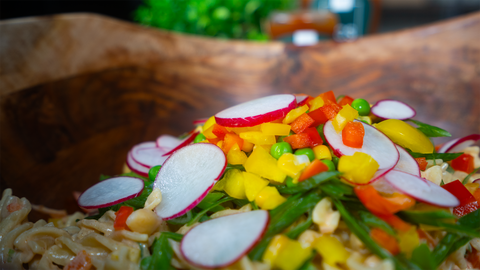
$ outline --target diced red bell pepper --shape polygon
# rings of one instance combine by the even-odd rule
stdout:
[[[338,105],[343,106],[349,104],[347,105],[351,105],[354,100],[353,98],[347,95],[343,97],[338,103]]]
[[[454,170],[462,171],[468,173],[469,173],[473,172],[474,168],[474,157],[468,154],[463,154],[451,161],[451,165]]]
[[[327,118],[322,110],[318,109],[315,110],[308,113],[308,114],[314,121],[314,123],[310,126],[316,127],[321,124],[325,124],[329,119]]]
[[[357,196],[367,209],[369,209],[372,213],[380,215],[390,215],[402,210],[407,209],[411,207],[415,204],[415,200],[407,195],[396,193],[391,197],[385,197],[381,196],[378,192],[373,186],[369,185],[364,185],[360,186],[355,186],[354,190]]]
[[[389,251],[392,255],[397,255],[400,251],[399,243],[395,237],[390,235],[383,230],[379,228],[374,228],[370,230],[370,235],[375,242],[376,242],[385,249]]]
[[[115,230],[124,230],[128,229],[128,226],[126,225],[126,221],[128,218],[134,211],[133,207],[127,206],[121,206],[119,210],[116,213],[116,217],[114,222],[114,226]]]
[[[328,166],[324,164],[324,163],[317,159],[316,159],[308,165],[304,170],[300,176],[298,180],[300,182],[318,174],[325,171],[328,171]]]
[[[335,96],[332,90],[327,92],[323,93],[319,95],[323,100],[326,105],[333,104],[337,104]]]
[[[420,170],[424,171],[424,169],[425,171],[428,164],[428,162],[427,162],[425,157],[418,157],[420,158],[415,158],[415,159],[417,162],[419,166]]]
[[[468,190],[458,179],[442,186],[442,187],[448,191],[453,195],[460,201],[460,205],[454,208],[453,212],[456,216],[461,217],[478,209],[479,205],[476,199]]]
[[[302,133],[305,129],[309,127],[315,122],[308,114],[304,113],[303,114],[296,118],[291,124],[291,130],[296,133]]]
[[[359,122],[354,122],[352,121],[347,123],[342,131],[342,140],[344,145],[355,148],[361,148],[363,145],[363,141],[365,133],[364,126]]]
[[[318,145],[322,145],[323,143],[323,141],[321,137],[316,128],[312,127],[308,127],[310,128],[306,128],[303,133],[305,133],[309,135],[310,139],[310,147],[314,147]]]
[[[320,108],[319,108],[329,120],[333,119],[342,108],[339,105],[335,104],[328,104],[326,105],[325,105]]]
[[[220,140],[224,140],[224,136],[228,133],[229,133],[227,129],[224,127],[220,125],[215,123],[214,125],[213,123],[213,128],[212,133],[220,139]]]
[[[293,149],[298,149],[303,148],[310,147],[312,143],[310,135],[306,133],[301,133],[299,134],[294,134],[284,138],[283,140],[288,143],[290,144]]]

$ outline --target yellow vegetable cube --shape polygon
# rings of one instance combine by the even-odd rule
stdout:
[[[314,248],[322,257],[323,261],[327,264],[331,266],[335,266],[338,264],[345,264],[350,254],[345,248],[341,242],[336,237],[329,235],[322,235],[316,239],[314,243]]]
[[[247,160],[247,156],[245,152],[241,151],[237,143],[236,145],[232,146],[227,155],[227,157],[228,163],[233,165],[242,164]]]
[[[313,111],[323,106],[324,104],[324,99],[323,101],[322,97],[318,96],[317,97],[310,101],[309,103],[310,107],[310,111]]]
[[[247,198],[250,201],[254,201],[257,195],[264,187],[268,186],[269,182],[268,180],[263,179],[257,175],[251,173],[245,172],[243,172],[244,179],[245,191]]]
[[[275,123],[265,123],[261,124],[261,132],[266,135],[284,136],[288,136],[290,134],[291,126],[287,124]]]
[[[255,147],[253,151],[247,159],[244,165],[246,171],[257,175],[271,180],[276,182],[283,183],[286,177],[286,175],[283,171],[278,168],[277,164],[277,160],[273,157],[264,148],[260,147]]]
[[[244,179],[242,171],[241,171],[237,169],[231,169],[225,173],[224,179],[225,179],[224,191],[230,196],[234,198],[240,199],[244,199],[246,198],[245,191]]]
[[[244,141],[242,148],[242,152],[243,151],[247,153],[252,151],[254,146],[254,144],[249,142],[245,140]]]
[[[344,106],[343,107],[335,117],[332,122],[334,129],[338,132],[342,131],[345,126],[348,122],[352,121],[359,116],[358,111],[353,108],[349,105],[348,104]]]
[[[283,121],[283,124],[289,124],[291,123],[297,118],[301,115],[309,110],[308,105],[304,105],[304,106],[291,110],[286,116]]]
[[[325,145],[318,145],[312,148],[316,159],[322,160],[323,159],[332,160],[332,156],[330,151],[328,147]]]
[[[216,122],[215,117],[213,116],[211,116],[204,124],[202,128],[203,132],[204,131],[208,129],[213,126]]]
[[[239,134],[240,138],[244,139],[244,140],[257,145],[271,145],[277,142],[276,141],[275,135],[267,135],[261,132],[257,131],[247,131],[249,132],[244,132]]]
[[[278,168],[288,175],[289,176],[293,178],[298,178],[303,170],[309,164],[299,162],[299,156],[295,155],[291,153],[285,153],[278,159],[277,164]]]
[[[279,205],[286,201],[286,199],[282,196],[281,196],[276,188],[272,186],[267,186],[262,189],[258,193],[255,199],[256,204],[262,209],[265,210],[270,210],[275,208]]]
[[[348,180],[353,182],[360,183],[364,184],[369,182],[372,178],[379,167],[379,164],[369,155],[365,153],[361,152],[356,152],[351,156],[342,156],[339,161],[338,166],[338,171],[343,173],[343,177]]]
[[[278,268],[284,270],[294,270],[299,268],[308,258],[311,254],[311,248],[304,248],[298,241],[292,240],[287,237],[283,235],[276,235],[272,240],[266,250],[263,257],[263,261],[270,265],[274,268]]]
[[[287,237],[283,235],[276,235],[270,242],[264,253],[262,258],[263,262],[267,263],[271,267],[273,266],[278,255],[280,250],[285,246],[290,239]]]
[[[420,240],[415,226],[411,226],[409,230],[405,232],[399,231],[398,230],[399,244],[400,250],[409,257],[410,257],[413,250],[420,245]]]

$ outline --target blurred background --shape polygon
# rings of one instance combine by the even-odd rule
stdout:
[[[228,39],[265,40],[280,40],[286,42],[292,42],[297,45],[311,45],[322,40],[350,41],[365,35],[394,31],[430,23],[480,10],[480,0],[283,0],[0,0],[0,19],[9,19],[22,17],[77,12],[93,12],[124,20],[149,26],[187,33]]]

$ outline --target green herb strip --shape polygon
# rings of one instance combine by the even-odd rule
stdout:
[[[234,200],[234,198],[228,197],[219,200],[215,203],[204,209],[193,217],[193,218],[185,225],[190,226],[197,222],[209,211],[222,203]]]
[[[469,174],[463,179],[462,184],[465,184],[463,185],[467,184],[472,175],[476,173],[480,168],[480,167],[475,168],[470,174]]]
[[[458,157],[464,153],[433,153],[427,154],[414,152],[410,151],[412,150],[406,149],[412,157],[416,158],[425,157],[425,159],[430,160],[441,159],[445,162],[446,161],[450,161],[457,158]]]
[[[414,123],[418,126],[417,129],[423,133],[428,137],[451,137],[452,135],[447,131],[438,127],[427,124],[416,120],[411,119],[407,120],[410,121]]]
[[[162,232],[158,238],[156,238],[152,246],[153,248],[152,255],[141,260],[140,267],[141,270],[169,269],[175,269],[171,264],[171,260],[173,256],[173,250],[169,243],[168,238],[176,241],[181,241],[183,235],[175,233],[169,232]]]
[[[278,191],[283,194],[294,194],[300,192],[305,192],[310,190],[325,182],[330,180],[339,175],[341,174],[337,171],[331,171],[327,172],[324,172],[314,176],[310,178],[300,182],[294,186],[290,187],[286,186],[287,185],[281,186],[277,186]]]

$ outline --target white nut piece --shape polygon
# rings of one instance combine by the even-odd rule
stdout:
[[[126,224],[132,231],[145,234],[150,234],[154,232],[156,228],[160,225],[161,221],[159,217],[152,211],[147,209],[138,209],[131,214],[127,219]]]
[[[315,240],[319,238],[321,235],[321,234],[315,231],[311,230],[305,230],[298,238],[299,243],[301,244],[303,248],[305,248],[312,247]]]
[[[319,226],[321,233],[325,234],[329,234],[333,233],[338,226],[340,219],[340,213],[333,210],[332,205],[331,199],[327,197],[323,199],[318,202],[313,210],[312,216],[313,222]]]
[[[442,167],[439,165],[435,165],[426,170],[422,173],[422,177],[438,185],[440,185],[442,178],[443,174]]]
[[[160,190],[157,186],[156,189],[155,187],[149,196],[148,196],[144,206],[144,209],[152,210],[156,208],[155,207],[159,205],[162,199],[162,195]]]

